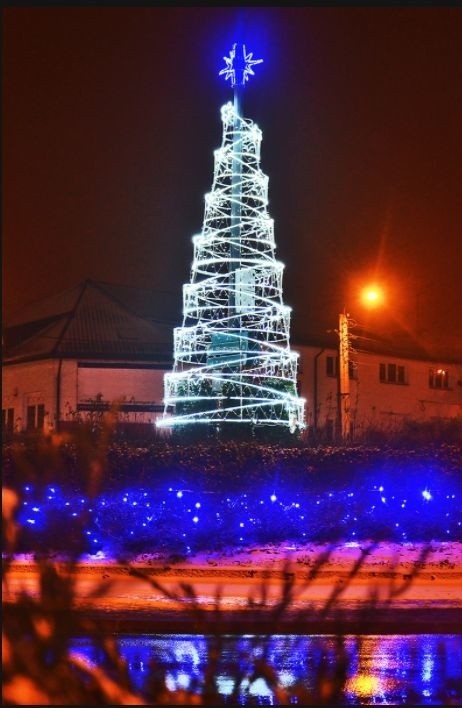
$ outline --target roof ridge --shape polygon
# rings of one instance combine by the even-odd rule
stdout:
[[[136,291],[141,291],[148,292],[154,294],[160,293],[164,293],[172,295],[175,295],[174,291],[162,289],[153,289],[130,284],[126,283],[118,283],[101,280],[93,280],[91,281],[94,285],[101,286],[108,286],[116,288],[125,288],[130,289]]]
[[[39,299],[30,300],[11,312],[8,316],[4,318],[5,322],[5,328],[8,328],[18,326],[20,326],[24,323],[20,321],[19,324],[8,324],[12,321],[15,322],[20,314],[25,311],[38,305],[52,301],[65,295],[72,292],[74,290],[78,292],[88,280],[83,280],[73,285]],[[36,320],[25,320],[25,322],[38,321],[41,319],[47,319],[50,315],[44,318],[39,318]],[[64,312],[56,313],[56,312],[50,316],[55,317],[64,314]]]
[[[47,319],[47,323],[42,326],[39,330],[31,334],[24,339],[19,342],[21,343],[7,347],[13,351],[18,347],[22,347],[28,344],[32,341],[38,337],[43,336],[44,333],[52,327],[56,326],[60,320],[64,319],[69,316],[68,313],[62,313],[54,316]],[[55,348],[54,346],[51,352],[54,352]],[[19,324],[18,327],[22,327]]]
[[[112,293],[105,291],[104,284],[102,281],[97,282],[93,281],[93,285],[108,298],[114,302],[117,305],[121,307],[129,314],[142,322],[147,323],[152,326],[156,324],[172,324],[170,321],[160,320],[144,317],[137,313],[135,309],[129,306],[122,300]],[[137,290],[136,286],[127,286]],[[110,283],[106,283],[107,285],[111,285]],[[154,293],[156,291],[149,291]],[[119,286],[115,285],[113,286],[117,287]],[[168,292],[167,290],[162,292]]]
[[[63,340],[65,334],[68,330],[72,321],[75,317],[76,312],[79,305],[82,299],[84,293],[88,286],[91,281],[88,278],[81,283],[81,290],[71,311],[67,315],[67,321],[64,326],[62,330],[61,334],[52,350],[52,354],[57,354],[60,346]]]

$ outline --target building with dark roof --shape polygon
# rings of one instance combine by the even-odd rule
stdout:
[[[112,408],[118,416],[119,425],[131,428],[146,436],[156,434],[155,422],[163,413],[163,377],[173,364],[173,329],[181,323],[180,307],[169,293],[155,292],[132,287],[87,280],[69,290],[26,307],[7,323],[3,337],[2,405],[3,429],[7,432],[36,429],[56,430],[102,414]],[[314,431],[319,439],[331,440],[338,437],[346,418],[348,424],[347,437],[359,438],[372,430],[397,431],[405,421],[462,420],[462,356],[454,353],[425,349],[401,335],[395,341],[382,339],[352,329],[348,353],[348,395],[340,389],[339,337],[335,331],[309,342],[292,345],[300,353],[299,392],[306,400],[306,416],[309,433]]]
[[[166,319],[171,303],[168,295],[88,280],[75,287],[25,308],[7,326],[4,333],[3,382],[2,410],[4,428],[10,431],[36,428],[55,429],[115,406],[121,421],[154,426],[156,417],[163,411],[163,373],[172,366],[172,341],[174,321]]]

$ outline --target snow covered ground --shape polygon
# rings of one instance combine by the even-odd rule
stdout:
[[[219,588],[222,606],[228,609],[245,607],[248,597],[260,598],[263,585],[270,605],[278,601],[283,580],[289,574],[293,576],[298,606],[313,602],[320,605],[328,599],[336,587],[340,587],[338,601],[349,604],[369,601],[374,588],[380,601],[386,601],[393,591],[395,606],[423,605],[428,608],[462,607],[462,542],[434,542],[427,544],[358,543],[347,542],[333,546],[309,544],[296,546],[287,544],[258,546],[220,552],[204,552],[187,558],[144,554],[130,560],[111,559],[99,554],[82,558],[75,571],[78,605],[107,612],[169,610],[179,605],[170,599],[168,593],[181,593],[182,584],[191,583],[204,609],[212,607]],[[35,595],[38,591],[38,571],[32,556],[22,556],[15,559],[11,567],[9,592],[16,595],[22,588]],[[55,557],[58,566],[65,568],[64,560]],[[97,587],[105,591],[95,596]],[[354,578],[349,578],[354,568]]]

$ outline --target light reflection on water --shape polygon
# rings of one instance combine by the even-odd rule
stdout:
[[[320,671],[332,676],[343,650],[347,663],[347,674],[343,699],[344,704],[442,705],[462,705],[462,635],[439,635],[345,636],[343,647],[333,635],[296,636],[292,635],[276,635],[262,639],[252,635],[223,637],[217,685],[224,699],[232,693],[235,683],[236,670],[242,678],[239,703],[277,704],[277,700],[265,679],[260,677],[253,680],[255,662],[261,659],[275,670],[278,683],[290,693],[297,686],[310,693],[315,690]],[[141,635],[119,637],[118,642],[121,654],[127,662],[130,676],[137,690],[142,691],[151,672],[153,660],[164,668],[168,690],[184,689],[200,693],[211,639],[202,635]],[[75,649],[96,661],[101,660],[88,639],[77,639],[74,645]]]

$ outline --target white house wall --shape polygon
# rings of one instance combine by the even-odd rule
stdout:
[[[83,409],[84,405],[100,401],[119,407],[130,408],[135,410],[119,411],[119,417],[128,422],[154,423],[160,411],[163,407],[163,377],[166,370],[157,368],[145,368],[127,363],[126,366],[114,364],[105,364],[105,368],[99,368],[96,364],[88,365],[82,364],[78,366],[77,398],[78,408]],[[144,409],[156,407],[157,411]]]
[[[13,364],[2,367],[2,408],[8,416],[8,411],[13,411],[13,431],[18,432],[27,428],[27,406],[44,404],[45,409],[44,430],[48,431],[56,428],[57,408],[59,400],[59,420],[70,423],[74,421],[89,418],[89,407],[98,401],[109,406],[123,402],[137,410],[119,415],[126,422],[154,423],[162,409],[164,369],[140,368],[126,368],[122,365],[111,365],[110,369],[107,362],[95,368],[89,368],[88,364],[68,359],[50,359],[42,361]],[[148,407],[159,409],[155,412],[143,410]]]
[[[426,421],[434,419],[447,420],[462,417],[462,365],[440,361],[424,361],[388,355],[359,352],[352,352],[351,359],[354,363],[354,378],[350,380],[350,415],[356,436],[372,428],[383,430],[394,430],[400,427],[405,420]],[[306,398],[306,417],[308,425],[320,429],[337,424],[338,380],[336,376],[327,376],[327,356],[337,360],[338,354],[336,349],[324,349],[320,347],[302,346],[296,348],[300,355],[300,369],[299,382],[301,395]],[[379,365],[389,363],[405,367],[405,384],[380,382]],[[429,386],[429,368],[436,370],[440,368],[448,371],[448,389],[437,389]]]
[[[2,407],[6,415],[12,411],[15,431],[26,429],[28,406],[45,406],[44,430],[53,429],[56,425],[56,409],[58,398],[60,402],[59,419],[67,422],[88,417],[91,405],[96,401],[109,405],[123,401],[126,408],[120,419],[126,422],[154,423],[162,414],[163,398],[163,378],[166,368],[157,368],[154,364],[110,362],[85,362],[52,359],[42,361],[3,365]],[[359,352],[351,355],[356,364],[356,379],[350,380],[350,411],[355,437],[371,428],[391,430],[401,425],[404,420],[428,421],[434,419],[447,420],[462,417],[462,364],[414,360],[391,356]],[[299,382],[300,395],[306,399],[306,419],[308,428],[337,430],[338,381],[336,375],[326,375],[327,356],[336,359],[338,350],[309,346],[300,346],[295,348],[300,353]],[[381,383],[379,376],[379,366],[391,362],[406,368],[405,384]],[[432,389],[429,384],[429,368],[448,370],[448,389]],[[315,375],[315,361],[317,361],[317,382]]]
[[[398,427],[403,420],[425,421],[437,418],[444,420],[462,416],[462,386],[458,382],[462,381],[462,372],[460,366],[443,362],[416,361],[387,355],[359,354],[355,356],[357,363],[357,381],[352,381],[352,408],[356,408],[358,413],[358,424],[366,427],[372,423],[380,427]],[[379,382],[379,367],[381,363],[386,365],[390,363],[405,367],[405,384]],[[431,367],[435,370],[441,368],[447,371],[449,384],[447,389],[437,389],[429,386],[429,372]],[[357,403],[353,400],[353,396],[357,398]]]
[[[44,404],[45,408],[45,415],[44,428],[48,429],[53,427],[55,421],[56,401],[56,390],[58,362],[54,360],[44,360],[46,361],[24,363],[2,367],[2,409],[14,410],[14,430],[19,431],[26,428],[27,420],[27,406]]]

